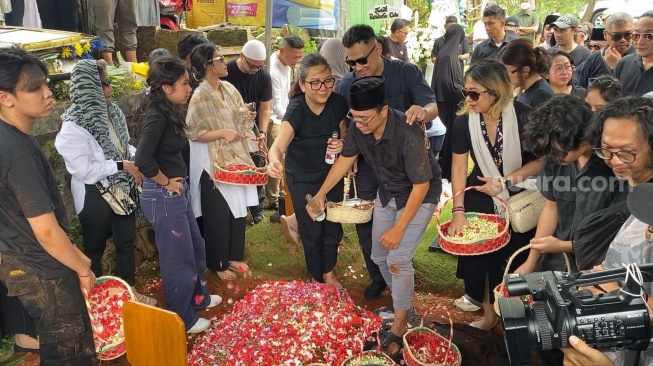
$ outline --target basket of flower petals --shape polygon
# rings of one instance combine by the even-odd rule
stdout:
[[[450,313],[447,311],[451,328],[449,339],[447,339],[428,327],[424,327],[424,316],[419,326],[408,330],[403,337],[403,355],[406,366],[457,366],[461,365],[462,357],[460,352],[456,345],[452,343],[453,335],[453,324]]]
[[[381,346],[379,340],[379,346],[377,350],[372,350],[364,351],[364,345],[365,344],[361,343],[361,352],[346,359],[342,362],[341,366],[375,366],[396,365],[396,363],[387,355],[381,351]],[[378,332],[377,334],[377,341],[378,339]]]
[[[342,202],[327,202],[327,220],[332,222],[352,224],[357,224],[366,223],[371,220],[374,206],[374,201],[369,201],[358,198],[357,193],[355,180],[351,174],[344,179],[344,194]],[[348,198],[350,189],[350,185],[353,185],[354,191],[354,198]]]
[[[126,353],[125,337],[122,313],[122,306],[128,301],[134,299],[134,295],[129,285],[124,281],[118,277],[104,276],[97,279],[95,284],[87,295],[86,299],[97,352],[101,360],[111,360],[119,357]]]
[[[213,179],[221,183],[239,185],[266,185],[268,178],[268,167],[256,167],[255,165],[239,164],[231,164],[224,166],[214,163]],[[256,154],[263,154],[267,163],[267,151],[265,148],[265,144],[261,144],[257,139],[246,138],[257,143],[260,151],[253,153]],[[220,146],[218,153],[219,155],[227,143],[230,143],[225,141]]]
[[[494,197],[498,200],[501,212],[497,214],[473,213],[463,213],[467,219],[468,225],[463,226],[460,232],[451,236],[447,234],[451,221],[442,223],[440,219],[443,207],[444,207],[457,196],[468,190],[476,189],[478,187],[472,186],[460,191],[450,198],[441,206],[437,209],[436,214],[437,225],[440,235],[440,245],[443,250],[452,254],[465,256],[485,254],[496,251],[504,247],[510,241],[509,219],[506,202],[499,197]]]

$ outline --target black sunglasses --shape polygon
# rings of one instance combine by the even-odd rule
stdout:
[[[627,32],[625,33],[608,33],[613,41],[617,42],[621,40],[622,38],[628,41],[632,40],[633,36],[633,33],[631,32]]]
[[[473,90],[468,90],[464,89],[462,92],[465,97],[469,97],[471,101],[478,101],[481,95],[487,93],[491,92],[490,91],[489,89],[481,92]]]
[[[354,60],[345,60],[345,63],[349,65],[351,67],[355,67],[356,64],[365,65],[368,63],[368,58],[371,54],[376,48],[376,44],[374,44],[373,48],[369,51],[367,55],[358,59]]]
[[[588,86],[591,86],[598,85],[602,88],[606,88],[604,89],[610,88],[618,83],[618,80],[611,78],[589,78],[588,81]]]
[[[601,45],[597,44],[589,44],[587,45],[588,49],[592,50],[593,49],[597,51],[601,50]]]

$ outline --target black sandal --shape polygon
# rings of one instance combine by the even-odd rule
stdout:
[[[391,357],[395,357],[401,350],[403,347],[403,337],[395,334],[390,330],[388,332],[386,336],[381,343],[381,347],[386,354]],[[393,343],[397,344],[399,347],[396,353],[390,354],[387,352],[391,344],[393,344]]]

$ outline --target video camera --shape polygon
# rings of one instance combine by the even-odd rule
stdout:
[[[576,335],[592,347],[602,351],[607,351],[625,348],[636,351],[647,350],[651,336],[650,316],[645,302],[640,294],[641,284],[632,276],[626,276],[627,268],[614,269],[587,273],[541,272],[527,275],[511,274],[506,276],[506,288],[509,296],[531,295],[533,302],[529,304],[518,298],[502,298],[498,300],[504,326],[504,336],[511,364],[518,364],[531,359],[533,352],[568,347],[569,336]],[[626,279],[622,289],[602,294],[594,294],[587,290],[577,290],[581,286],[589,286]],[[644,283],[653,281],[653,264],[647,264],[639,266]]]

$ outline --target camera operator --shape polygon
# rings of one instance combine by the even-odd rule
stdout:
[[[575,336],[570,336],[569,343],[572,347],[561,349],[565,356],[563,366],[584,366],[588,365],[599,366],[614,366],[614,363],[604,354],[600,351],[590,347],[579,338]]]

